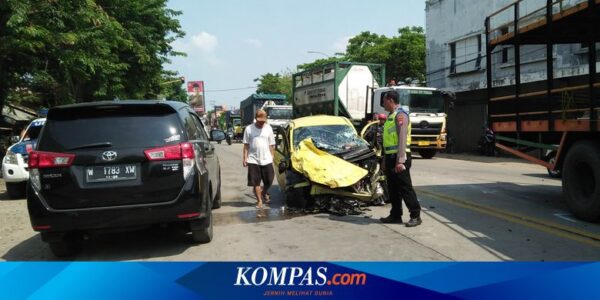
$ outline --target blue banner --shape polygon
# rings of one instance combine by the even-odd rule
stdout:
[[[554,299],[596,299],[600,297],[600,263],[528,262],[481,263],[426,262],[422,263],[398,262],[349,262],[345,263],[317,262],[141,262],[115,263],[89,262],[10,262],[0,264],[0,299],[212,299],[305,298],[324,297],[328,299]]]

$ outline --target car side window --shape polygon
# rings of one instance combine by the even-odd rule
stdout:
[[[209,140],[208,134],[201,121],[195,113],[190,115],[198,130],[198,135],[200,140]]]
[[[192,140],[196,140],[201,139],[200,136],[198,128],[194,120],[193,116],[190,113],[185,119],[185,128],[189,139]]]

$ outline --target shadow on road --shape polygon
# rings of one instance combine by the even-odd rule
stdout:
[[[472,153],[452,154],[441,153],[432,159],[441,158],[455,160],[468,161],[482,163],[522,163],[527,164],[528,162],[522,159],[517,158],[513,156],[502,154],[498,156],[484,156]],[[418,155],[414,157],[419,157]]]
[[[555,178],[551,177],[547,174],[523,174],[521,175],[535,178],[539,178],[543,179],[552,180],[561,181],[561,178]]]
[[[79,261],[109,261],[142,260],[160,257],[167,257],[183,253],[189,248],[198,245],[191,242],[191,235],[176,225],[164,228],[153,226],[148,229],[124,232],[98,233],[91,234],[88,239],[84,241],[82,252],[71,258],[59,259],[53,256],[47,244],[43,242],[38,234],[24,241],[10,249],[2,258],[8,261],[29,261],[34,260],[45,261],[70,260]]]
[[[378,218],[371,217],[369,214],[359,215],[338,216],[334,215],[325,215],[323,214],[315,216],[316,218],[327,219],[333,221],[351,223],[351,224],[360,225],[382,224]]]

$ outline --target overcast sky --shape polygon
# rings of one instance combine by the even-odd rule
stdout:
[[[276,0],[234,0],[208,1],[170,0],[168,7],[183,12],[179,18],[185,37],[173,43],[175,50],[186,52],[189,56],[173,58],[167,69],[177,71],[189,81],[202,79],[205,83],[207,104],[213,104],[239,107],[239,102],[255,92],[256,83],[252,80],[263,74],[270,73],[295,72],[297,65],[333,55],[337,52],[344,52],[349,38],[364,31],[391,36],[397,35],[398,28],[406,26],[425,26],[424,0],[306,0],[298,1]],[[308,53],[308,51],[317,51],[325,54]],[[218,90],[241,89],[230,91]]]

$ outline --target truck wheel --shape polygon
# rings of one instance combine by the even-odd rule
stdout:
[[[573,214],[579,218],[586,221],[592,222],[600,220],[600,146],[590,141],[583,141],[575,144],[568,152],[563,167],[563,175],[562,179],[563,187],[563,192],[566,197],[567,205]]]
[[[202,244],[211,242],[213,235],[213,217],[212,212],[208,211],[208,215],[205,219],[199,220],[190,221],[190,225],[192,238],[193,242]]]
[[[551,164],[554,164],[556,160],[557,151],[551,151],[545,158],[546,161]],[[550,177],[555,178],[561,178],[562,175],[561,170],[558,169],[554,170],[547,169],[547,171]]]
[[[421,157],[425,159],[430,159],[434,157],[437,151],[436,149],[422,149],[418,150]]]
[[[26,182],[22,182],[12,183],[6,182],[6,186],[8,195],[10,199],[21,199],[25,197],[26,191]]]

